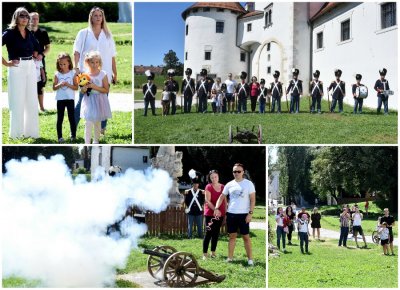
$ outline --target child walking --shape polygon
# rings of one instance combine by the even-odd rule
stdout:
[[[98,144],[101,130],[101,121],[108,119],[112,117],[110,106],[107,95],[109,91],[109,86],[107,74],[104,70],[101,70],[102,64],[102,60],[99,51],[91,51],[85,55],[84,61],[91,79],[89,83],[81,88],[84,95],[81,107],[81,118],[85,118],[85,143],[90,144],[91,139],[92,127],[94,131],[93,144]],[[87,88],[91,88],[90,95],[86,94]]]
[[[71,140],[73,143],[76,139],[76,125],[74,115],[74,109],[75,105],[74,102],[75,92],[78,88],[77,82],[75,77],[75,71],[73,70],[73,66],[71,58],[67,53],[63,52],[58,55],[56,65],[57,71],[55,74],[53,86],[53,90],[56,91],[57,109],[57,125],[56,125],[58,140],[59,143],[64,143],[62,131],[62,125],[64,117],[65,108],[67,109],[68,119],[70,124]]]

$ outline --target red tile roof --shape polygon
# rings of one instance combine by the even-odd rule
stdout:
[[[150,71],[156,74],[161,74],[163,69],[163,67],[161,66],[151,66],[135,65],[134,68],[134,74],[145,74],[143,73],[147,70],[151,70]]]
[[[226,9],[237,12],[240,14],[243,14],[247,12],[239,2],[197,2],[192,5],[183,11],[182,14],[183,19],[186,19],[186,16],[189,11],[196,8],[217,8]]]
[[[310,18],[310,21],[313,21],[319,17],[327,13],[332,10],[336,7],[342,3],[338,2],[326,2],[321,8],[315,15]]]
[[[241,18],[245,18],[255,16],[264,15],[264,11],[256,10],[255,11],[249,12],[248,12],[245,14],[239,17]]]

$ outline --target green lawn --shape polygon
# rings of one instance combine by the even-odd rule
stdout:
[[[295,240],[295,245],[287,247],[289,253],[283,254],[278,258],[269,258],[268,265],[268,287],[273,288],[398,288],[398,269],[397,246],[395,250],[396,256],[383,256],[382,246],[370,245],[370,249],[356,249],[354,241],[348,241],[349,248],[337,247],[337,240],[328,240],[324,242],[313,241],[309,245],[310,256],[301,254],[299,246],[299,241]]]
[[[229,126],[232,125],[234,136],[237,128],[250,130],[255,126],[262,125],[263,143],[274,144],[397,144],[397,112],[393,111],[388,116],[376,114],[374,109],[365,109],[363,115],[353,115],[351,106],[345,104],[344,109],[345,113],[337,113],[309,114],[307,110],[308,100],[304,98],[301,102],[301,114],[287,114],[286,109],[286,103],[282,102],[282,108],[285,113],[279,114],[218,114],[214,115],[210,113],[200,115],[196,113],[188,114],[181,114],[179,107],[177,111],[178,115],[161,117],[161,109],[157,109],[158,116],[143,117],[143,109],[135,109],[134,126],[134,142],[139,144],[227,144],[229,140]],[[328,104],[324,100],[322,106],[326,111]],[[212,106],[208,105],[209,112]]]
[[[73,59],[73,42],[79,30],[87,27],[87,22],[70,23],[60,22],[49,22],[47,23],[41,23],[41,27],[45,27],[48,32],[51,42],[51,49],[49,54],[46,58],[46,62],[48,81],[45,90],[45,94],[52,92],[52,86],[54,77],[54,73],[56,70],[56,61],[57,55],[61,52],[68,52]],[[108,23],[116,43],[117,55],[116,59],[117,63],[118,81],[117,85],[112,85],[111,90],[113,92],[126,93],[132,93],[132,25],[129,23]],[[2,90],[7,92],[7,68],[3,65],[2,72]],[[4,57],[7,58],[7,51],[5,46],[3,46],[2,51]]]
[[[173,247],[179,251],[186,251],[193,254],[201,267],[220,275],[226,275],[226,279],[221,283],[217,284],[205,285],[201,287],[220,288],[264,288],[266,284],[265,278],[266,274],[265,243],[265,231],[261,230],[252,230],[250,234],[252,239],[252,245],[255,267],[247,267],[247,260],[242,239],[238,238],[236,245],[233,263],[226,263],[228,241],[227,236],[221,236],[217,248],[217,258],[202,261],[202,239],[188,239],[184,237],[163,237],[159,238],[153,237],[142,238],[138,247],[152,249],[160,245],[168,245]],[[126,268],[118,271],[121,273],[125,273],[147,271],[147,255],[142,254],[140,250],[133,250],[128,260]]]
[[[57,118],[57,114],[55,110],[50,110],[45,114],[39,114],[39,120],[40,138],[35,139],[31,138],[10,139],[8,135],[9,129],[9,113],[8,109],[2,109],[2,138],[3,144],[54,144],[58,143],[56,127]],[[113,112],[112,119],[108,119],[106,138],[100,138],[100,144],[132,144],[132,122],[131,124],[132,117],[130,112]],[[82,118],[78,126],[76,144],[84,144],[84,124],[85,122]],[[65,113],[63,125],[63,136],[67,144],[72,142],[69,141],[70,132],[67,114]]]

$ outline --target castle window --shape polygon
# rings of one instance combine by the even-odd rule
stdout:
[[[271,55],[269,53],[267,56],[267,60],[270,61],[271,59]]]
[[[188,60],[188,52],[185,52],[185,60]]]
[[[217,21],[216,24],[216,33],[224,33],[224,22],[222,21]]]
[[[350,39],[350,19],[344,20],[346,21],[341,22],[341,41],[345,41]]]
[[[199,9],[195,8],[192,10],[194,14],[195,13],[199,11],[197,10]]]
[[[245,62],[246,60],[246,53],[245,52],[241,52],[240,55],[240,60],[241,62]]]
[[[396,3],[394,2],[390,2],[392,3],[385,3],[381,5],[381,29],[384,29],[396,25]]]
[[[203,7],[203,12],[210,12],[210,8],[209,7],[205,7],[204,9]]]
[[[267,51],[270,51],[271,47],[271,43],[267,43]]]
[[[317,32],[317,49],[319,49],[323,48],[323,32],[319,32],[318,34]]]
[[[272,25],[272,4],[268,6],[265,10],[264,21],[265,19],[265,24],[264,28],[266,28]]]
[[[267,74],[271,74],[271,67],[269,67],[271,66],[267,67]]]
[[[252,31],[252,23],[248,23],[247,26],[247,30],[248,32]]]
[[[224,12],[224,9],[222,8],[217,8],[217,12]]]
[[[211,51],[205,51],[205,60],[211,60]]]
[[[186,30],[185,31],[186,35],[188,35],[189,27],[190,26],[186,25]]]

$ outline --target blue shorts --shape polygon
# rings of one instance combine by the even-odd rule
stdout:
[[[249,234],[249,223],[246,223],[246,218],[247,214],[237,214],[227,213],[227,229],[228,233],[237,233],[239,228],[240,234],[245,235]]]
[[[227,102],[233,102],[234,100],[234,94],[232,93],[227,93],[225,94]]]

